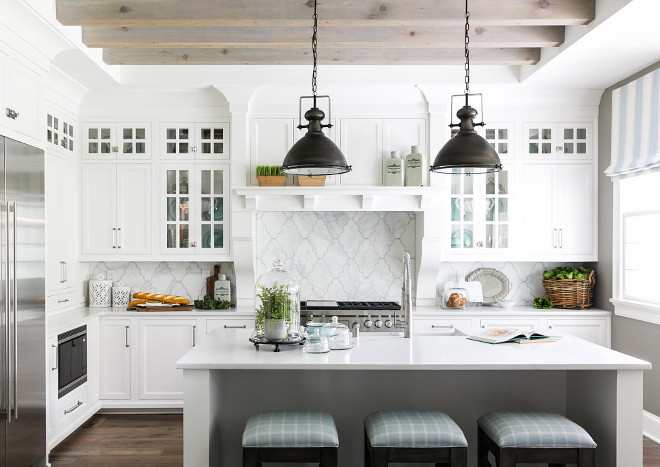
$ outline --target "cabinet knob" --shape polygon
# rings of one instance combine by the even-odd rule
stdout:
[[[194,241],[190,243],[191,247],[197,247],[197,243],[198,242]]]
[[[481,248],[484,247],[484,242],[482,241],[480,241],[476,243],[476,246]]]
[[[190,149],[191,152],[196,153],[198,149],[197,148],[196,146],[192,146]]]
[[[116,153],[120,151],[119,150],[118,146],[112,146],[112,152]]]
[[[11,119],[14,120],[19,116],[19,113],[12,109],[8,108],[6,108],[6,116]]]

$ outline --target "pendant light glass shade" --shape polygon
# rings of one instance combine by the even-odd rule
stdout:
[[[461,168],[465,172],[474,174],[496,172],[502,170],[502,165],[499,157],[492,145],[475,131],[473,119],[478,114],[475,109],[466,105],[457,112],[457,116],[461,120],[459,132],[446,143],[438,153],[430,169],[434,172],[451,174],[458,172]]]
[[[349,172],[351,168],[347,163],[343,154],[334,142],[324,135],[321,122],[325,116],[324,112],[315,106],[305,113],[305,119],[309,121],[307,134],[294,144],[286,155],[282,165],[281,171],[288,174],[313,176],[314,175],[335,175]]]

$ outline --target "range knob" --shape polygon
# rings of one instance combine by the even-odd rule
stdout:
[[[376,328],[381,328],[383,324],[383,322],[379,319],[377,320],[376,320],[374,324]]]
[[[367,318],[363,323],[365,328],[371,328],[373,323],[371,319],[369,318]]]
[[[313,315],[310,315],[307,320],[306,325],[309,326],[309,325],[314,323]]]
[[[393,324],[393,322],[389,319],[387,319],[384,324],[385,324],[386,329],[387,328],[392,328]]]

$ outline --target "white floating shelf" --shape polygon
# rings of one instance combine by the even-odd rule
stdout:
[[[402,187],[380,186],[353,186],[302,187],[298,186],[271,187],[261,186],[239,187],[232,189],[236,194],[244,200],[244,209],[254,211],[424,211],[438,209],[442,198],[442,193],[440,187]]]

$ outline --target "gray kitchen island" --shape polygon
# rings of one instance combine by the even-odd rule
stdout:
[[[537,410],[561,413],[583,426],[598,443],[597,466],[642,467],[642,371],[652,368],[649,363],[571,336],[565,336],[553,343],[522,345],[512,343],[493,345],[469,340],[462,336],[414,336],[410,339],[389,335],[362,335],[352,349],[319,354],[304,353],[301,346],[284,346],[276,354],[268,344],[257,349],[248,341],[250,330],[237,330],[231,333],[214,332],[179,360],[176,366],[184,372],[184,467],[241,466],[241,436],[248,416],[266,410],[309,409],[326,411],[335,418],[339,435],[339,466],[358,466],[363,464],[363,419],[371,412],[387,409],[427,409],[444,411],[454,419],[464,432],[469,442],[468,465],[476,465],[477,417],[494,410]]]

